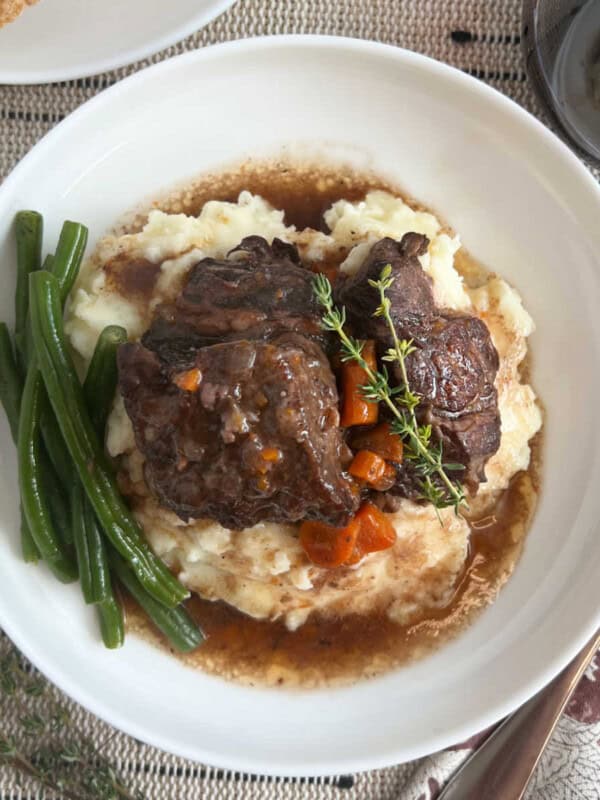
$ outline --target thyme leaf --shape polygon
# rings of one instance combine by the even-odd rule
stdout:
[[[444,464],[442,442],[432,443],[432,426],[419,424],[416,414],[420,401],[419,395],[411,390],[406,367],[406,359],[416,348],[413,341],[399,338],[391,316],[391,302],[386,293],[395,281],[389,264],[382,269],[378,280],[369,280],[369,285],[379,292],[379,304],[372,316],[384,319],[391,335],[392,346],[387,349],[382,358],[384,364],[380,370],[372,370],[361,355],[365,342],[350,336],[345,330],[346,312],[344,307],[339,308],[334,304],[331,283],[324,274],[317,274],[313,280],[313,290],[316,298],[324,310],[321,324],[324,330],[333,332],[339,337],[342,361],[355,361],[364,371],[368,380],[361,390],[366,400],[385,404],[393,415],[391,426],[392,433],[399,435],[403,441],[405,458],[410,461],[419,479],[421,496],[438,510],[452,506],[457,514],[466,503],[466,493],[461,483],[451,478],[448,473],[464,469],[463,464]],[[387,363],[393,363],[398,366],[400,377],[399,386],[391,386]]]
[[[32,797],[34,785],[39,798],[60,796],[66,800],[144,800],[141,793],[128,789],[99,747],[82,731],[56,696],[52,687],[37,674],[22,658],[6,637],[0,631],[0,770],[4,767],[15,770],[19,785],[27,788]],[[6,726],[11,725],[13,734],[8,736]]]

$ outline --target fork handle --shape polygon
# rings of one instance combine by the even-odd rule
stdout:
[[[549,684],[503,722],[490,736],[467,760],[439,795],[439,800],[521,800],[531,777],[565,707],[584,672],[600,645],[600,631],[598,631],[573,661]]]

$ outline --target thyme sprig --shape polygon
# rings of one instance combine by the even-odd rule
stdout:
[[[386,293],[394,281],[391,265],[385,265],[378,281],[370,280],[369,284],[379,292],[380,303],[372,316],[384,318],[391,334],[393,346],[388,349],[382,358],[383,362],[396,363],[400,369],[401,383],[392,387],[386,363],[380,370],[373,370],[361,355],[365,342],[350,335],[345,331],[346,312],[344,307],[338,308],[333,301],[331,283],[324,274],[317,274],[313,281],[313,291],[324,312],[321,323],[325,330],[336,333],[340,341],[342,361],[355,361],[365,371],[368,381],[361,389],[365,398],[372,402],[382,402],[388,407],[394,418],[391,424],[391,431],[400,436],[404,445],[405,458],[411,462],[419,480],[421,495],[438,510],[452,506],[458,514],[461,507],[466,505],[466,495],[461,483],[449,477],[448,472],[464,469],[463,465],[444,463],[442,443],[432,443],[432,425],[420,425],[415,414],[420,401],[420,396],[411,390],[406,367],[406,358],[416,349],[412,340],[399,339],[391,315],[391,302]]]
[[[0,633],[0,767],[10,767],[16,771],[19,785],[26,786],[33,797],[33,784],[37,789],[35,797],[58,796],[67,800],[143,800],[143,794],[128,789],[102,751],[112,735],[97,747],[78,727],[65,706],[57,699],[51,686],[26,664],[7,638]],[[10,735],[4,725],[12,726]]]

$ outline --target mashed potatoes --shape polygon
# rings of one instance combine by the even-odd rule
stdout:
[[[361,202],[338,201],[324,214],[330,234],[286,226],[283,214],[260,197],[242,191],[237,203],[207,202],[198,217],[151,211],[146,226],[137,234],[105,237],[81,274],[68,309],[66,329],[73,345],[85,361],[90,359],[98,334],[107,323],[124,324],[132,339],[139,338],[149,324],[156,304],[174,298],[189,267],[206,256],[221,258],[245,236],[258,233],[271,241],[275,236],[297,245],[304,260],[326,261],[342,250],[347,255],[341,269],[349,273],[357,269],[372,243],[387,235],[397,240],[410,231],[426,234],[430,241],[428,252],[421,259],[422,267],[432,279],[436,304],[478,315],[487,323],[501,360],[497,380],[502,429],[500,450],[486,465],[488,481],[470,501],[474,515],[485,515],[515,473],[528,467],[530,458],[529,440],[541,427],[541,415],[532,389],[520,381],[519,366],[527,351],[527,338],[535,328],[516,291],[495,275],[477,288],[469,288],[453,262],[461,240],[448,234],[432,214],[415,210],[391,193],[371,190]],[[466,560],[470,533],[468,523],[448,509],[442,512],[443,528],[433,508],[406,501],[391,518],[399,537],[393,549],[369,555],[357,567],[331,571],[311,565],[299,544],[296,526],[264,523],[243,531],[229,531],[209,519],[186,523],[156,503],[143,482],[143,459],[135,446],[132,427],[119,399],[110,418],[107,445],[112,456],[121,456],[125,475],[124,486],[153,549],[177,571],[182,582],[209,599],[222,599],[257,619],[283,619],[289,628],[299,627],[313,611],[338,615],[379,611],[404,624],[448,602]],[[112,285],[102,265],[123,257],[160,264],[160,273],[149,303],[123,297]]]

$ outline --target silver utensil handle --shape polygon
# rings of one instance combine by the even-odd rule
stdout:
[[[467,760],[439,796],[439,800],[521,800],[531,777],[565,707],[580,679],[600,645],[600,630],[594,636],[572,662],[546,687],[505,720]]]

